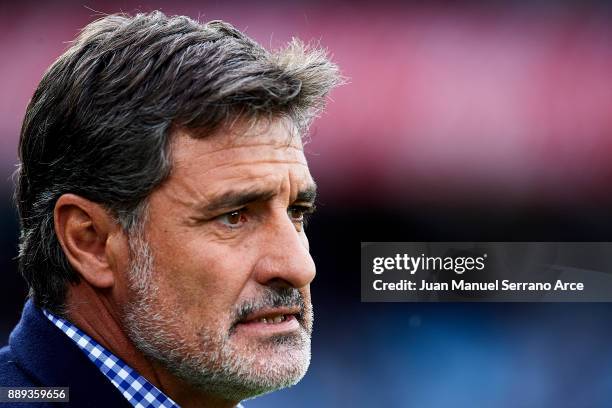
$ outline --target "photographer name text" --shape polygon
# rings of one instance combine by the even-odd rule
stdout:
[[[454,279],[449,282],[434,282],[423,280],[416,282],[411,280],[405,279],[393,282],[385,282],[382,280],[378,279],[373,281],[373,289],[377,291],[431,291],[435,292],[440,291],[538,291],[559,291],[563,292],[572,291],[584,291],[584,283],[580,282],[567,282],[560,280],[553,282],[517,282],[509,280],[496,280],[485,282],[472,282]]]

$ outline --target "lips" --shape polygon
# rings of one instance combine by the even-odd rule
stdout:
[[[282,323],[289,320],[299,319],[302,311],[298,308],[290,308],[285,307],[281,308],[271,308],[261,309],[248,314],[245,318],[239,321],[238,324],[245,324],[260,323],[273,325]]]

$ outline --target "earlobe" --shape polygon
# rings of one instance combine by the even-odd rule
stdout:
[[[111,287],[115,284],[116,272],[112,260],[109,260],[106,247],[109,236],[117,232],[119,227],[110,213],[99,204],[74,194],[64,194],[57,201],[54,210],[54,222],[56,234],[67,259],[81,278],[94,287],[102,289]]]

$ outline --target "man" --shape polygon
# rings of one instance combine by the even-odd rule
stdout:
[[[314,210],[315,185],[307,166],[301,140],[312,118],[322,109],[327,93],[341,81],[336,68],[319,49],[309,49],[295,40],[279,52],[269,52],[225,22],[216,21],[202,25],[186,17],[169,17],[157,12],[132,16],[110,15],[88,25],[73,44],[46,72],[28,107],[20,138],[20,167],[16,197],[21,221],[19,267],[31,291],[20,322],[0,356],[0,385],[8,387],[69,387],[70,406],[233,407],[245,399],[297,383],[309,366],[312,319],[309,284],[316,274],[304,229],[305,217]]]

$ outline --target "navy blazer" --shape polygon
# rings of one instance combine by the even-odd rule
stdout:
[[[9,345],[0,350],[0,387],[69,387],[69,403],[0,403],[1,406],[30,408],[39,407],[68,407],[72,408],[91,407],[128,407],[132,406],[112,383],[88,358],[68,336],[50,322],[38,307],[29,299],[23,310],[21,320],[10,335]]]

